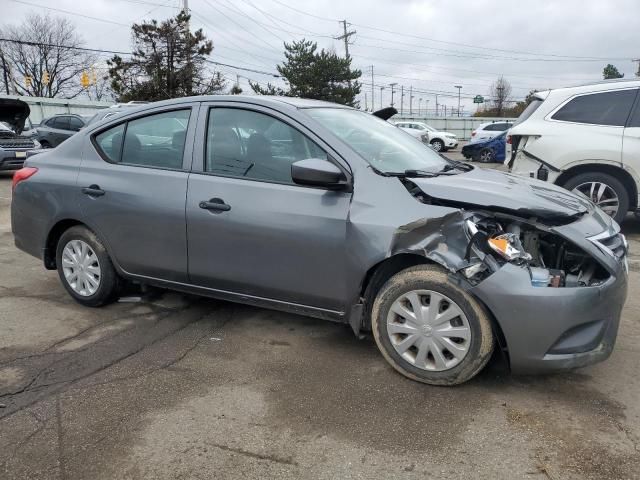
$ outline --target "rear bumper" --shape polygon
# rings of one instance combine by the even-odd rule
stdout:
[[[533,287],[527,270],[507,263],[503,268],[473,288],[471,292],[484,302],[493,314],[505,337],[512,371],[516,373],[540,373],[585,366],[605,360],[609,357],[615,345],[621,313],[627,294],[627,275],[623,265],[603,285],[595,287],[561,288],[545,288]]]

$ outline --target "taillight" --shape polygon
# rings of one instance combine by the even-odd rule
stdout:
[[[476,131],[472,131],[471,135],[472,137],[476,135]]]
[[[507,144],[511,144],[512,142],[511,135],[508,135],[506,141]]]
[[[16,187],[20,182],[25,180],[37,173],[38,169],[34,167],[25,167],[16,171],[13,176],[12,183],[12,193]]]

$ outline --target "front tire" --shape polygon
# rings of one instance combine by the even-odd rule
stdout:
[[[479,157],[479,162],[484,163],[491,163],[495,161],[495,155],[494,151],[488,148],[484,148],[479,154],[478,159]]]
[[[97,307],[110,302],[114,297],[118,288],[118,277],[112,262],[104,246],[95,233],[83,226],[74,226],[63,233],[58,242],[56,250],[56,265],[61,282],[69,294],[79,303],[86,306]]]
[[[389,279],[376,296],[371,313],[372,329],[376,343],[383,356],[393,368],[410,379],[433,385],[457,385],[471,379],[486,365],[493,351],[494,341],[491,323],[487,312],[473,297],[448,281],[447,275],[441,268],[430,265],[420,265],[403,270]]]
[[[629,209],[629,195],[626,189],[620,180],[613,176],[605,173],[597,172],[586,172],[572,177],[563,184],[564,188],[587,197],[607,214],[614,218],[616,222],[621,223]]]

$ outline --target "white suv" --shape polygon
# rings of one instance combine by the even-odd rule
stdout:
[[[396,121],[395,125],[413,135],[414,132],[420,132],[420,134],[427,134],[428,142],[435,151],[442,152],[456,148],[458,144],[458,141],[456,135],[448,132],[440,131],[423,122],[415,121]]]
[[[505,121],[494,121],[490,122],[481,123],[477,128],[472,131],[470,141],[469,143],[475,143],[481,141],[487,140],[495,137],[501,134],[505,131],[512,127],[513,122]]]
[[[510,131],[511,154],[507,156],[506,162],[513,173],[550,181],[571,190],[585,195],[617,221],[621,221],[629,210],[637,210],[639,205],[640,171],[640,80],[604,81],[594,84],[559,89],[536,93],[534,99],[521,115]]]

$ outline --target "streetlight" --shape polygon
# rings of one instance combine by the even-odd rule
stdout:
[[[394,105],[394,88],[397,84],[397,82],[395,82],[390,84],[391,90],[391,101],[390,106],[393,107]]]
[[[454,87],[458,89],[458,117],[460,117],[460,97],[462,86],[460,85],[455,85]]]
[[[422,98],[419,98],[418,109],[418,116],[420,116],[421,108]]]
[[[383,101],[383,93],[382,93],[385,88],[384,86],[380,86],[380,105],[382,109]]]
[[[426,99],[425,102],[425,117],[429,116],[428,115],[428,107],[429,99]]]

